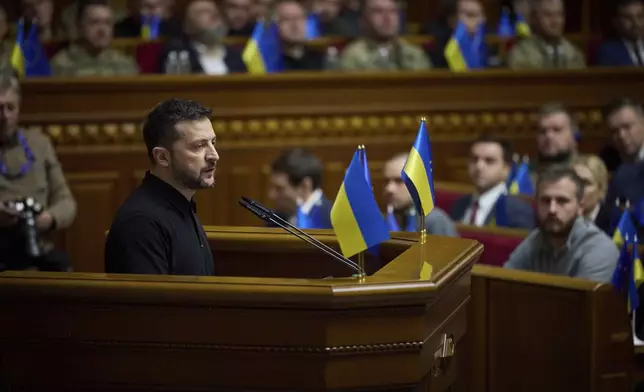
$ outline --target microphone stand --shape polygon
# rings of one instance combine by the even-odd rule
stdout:
[[[263,220],[274,224],[307,243],[351,268],[361,276],[365,275],[364,270],[354,262],[339,253],[291,224],[279,216],[269,209],[249,198],[242,197],[238,202],[242,206],[250,211]]]

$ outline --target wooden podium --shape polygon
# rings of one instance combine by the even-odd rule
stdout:
[[[473,240],[428,236],[424,252],[433,269],[428,279],[421,279],[421,244],[417,242],[418,234],[401,234],[379,247],[376,255],[365,256],[368,276],[361,282],[350,269],[300,240],[277,229],[207,227],[218,277],[119,275],[72,273],[11,272],[0,274],[0,350],[1,382],[13,391],[28,390],[49,391],[74,390],[253,391],[445,391],[455,386],[460,341],[466,331],[466,306],[470,297],[470,269],[480,256],[484,247]],[[338,245],[330,231],[310,231],[317,239],[332,246]]]

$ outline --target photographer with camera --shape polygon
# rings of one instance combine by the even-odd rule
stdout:
[[[18,127],[20,107],[20,84],[12,72],[0,72],[0,271],[13,270],[36,269],[46,271],[70,271],[70,266],[65,254],[55,249],[49,235],[56,230],[69,227],[76,216],[76,203],[69,189],[53,147],[48,137],[39,131],[22,129]]]

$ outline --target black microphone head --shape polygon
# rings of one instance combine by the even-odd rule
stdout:
[[[239,204],[253,213],[261,219],[265,221],[270,221],[270,217],[262,211],[261,211],[254,206],[242,199],[241,199],[237,201]]]
[[[242,197],[243,200],[267,214],[272,215],[274,212],[270,209],[269,208],[264,206],[258,202],[254,200],[247,197]]]

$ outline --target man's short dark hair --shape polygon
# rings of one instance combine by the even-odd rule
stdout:
[[[621,9],[634,4],[643,4],[644,0],[616,0],[615,3],[615,14],[617,14]]]
[[[625,108],[629,108],[633,110],[640,117],[644,117],[644,109],[641,104],[633,99],[626,97],[622,97],[612,101],[603,108],[602,112],[604,120],[606,120],[614,114],[619,111]]]
[[[502,159],[506,164],[511,165],[513,160],[513,152],[511,144],[507,141],[498,137],[491,135],[484,134],[475,140],[472,144],[472,146],[481,143],[485,143],[498,144],[502,151]]]
[[[537,193],[542,183],[550,183],[559,181],[566,178],[571,180],[576,186],[576,194],[577,200],[581,201],[584,194],[584,182],[570,166],[564,165],[554,165],[540,172],[538,176],[536,185]]]
[[[321,188],[323,166],[321,161],[314,155],[308,151],[302,148],[296,148],[285,152],[272,163],[271,170],[274,173],[283,173],[287,175],[289,183],[293,186],[299,186],[306,177],[311,178],[313,189]]]
[[[102,6],[111,8],[107,0],[80,0],[78,3],[76,17],[78,23],[82,20],[88,8],[94,6]]]
[[[158,104],[147,116],[143,125],[143,136],[147,149],[150,160],[154,162],[152,151],[155,147],[163,147],[170,150],[173,143],[181,137],[178,130],[176,129],[176,125],[185,121],[197,121],[212,117],[212,109],[194,101],[183,99],[169,99]]]
[[[541,106],[538,111],[538,118],[540,119],[556,114],[565,114],[569,119],[572,128],[574,133],[578,129],[578,125],[575,118],[570,110],[566,106],[561,103],[555,102],[550,102],[552,103],[547,103]]]

